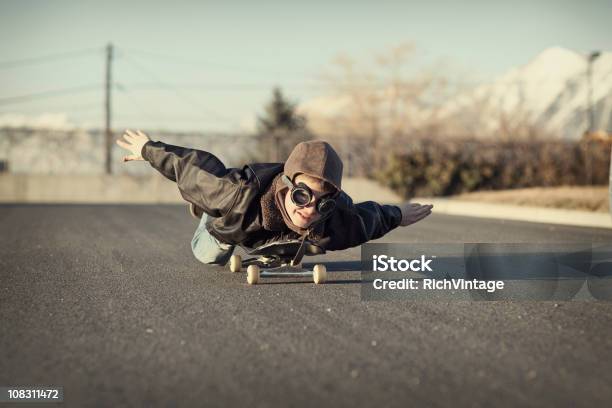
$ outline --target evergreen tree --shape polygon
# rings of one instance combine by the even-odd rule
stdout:
[[[283,94],[280,88],[274,88],[272,99],[266,106],[264,115],[258,117],[257,124],[257,135],[259,150],[258,159],[263,160],[277,162],[285,160],[295,145],[300,142],[312,139],[312,136],[308,130],[306,117],[296,112],[296,104],[289,101]]]
[[[291,132],[301,130],[306,127],[306,118],[302,115],[296,114],[296,104],[292,103],[285,98],[280,88],[274,88],[272,100],[265,106],[265,116],[259,116],[257,125],[259,133],[267,133],[279,130],[287,131]]]

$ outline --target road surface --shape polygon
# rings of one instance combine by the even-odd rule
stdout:
[[[609,406],[612,401],[612,303],[601,302],[463,302],[417,301],[374,302],[360,300],[359,272],[335,271],[332,284],[316,286],[299,279],[276,280],[270,285],[246,286],[244,274],[233,274],[223,268],[200,264],[191,254],[189,243],[197,222],[188,215],[185,206],[109,205],[0,205],[0,385],[63,385],[66,406],[347,406],[586,406]],[[555,237],[612,242],[612,231],[435,215],[417,225],[395,230],[380,241],[397,242],[543,242]],[[325,260],[336,270],[358,269],[359,249],[330,253]]]

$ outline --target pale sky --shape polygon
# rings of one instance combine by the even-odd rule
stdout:
[[[147,129],[230,131],[238,129],[258,113],[269,98],[273,85],[280,85],[292,101],[303,102],[322,94],[322,89],[317,77],[340,52],[366,62],[374,55],[404,42],[412,42],[418,47],[414,63],[418,67],[436,66],[464,75],[467,81],[487,81],[515,66],[524,64],[544,49],[553,46],[561,46],[585,53],[595,50],[612,50],[611,7],[609,1],[357,1],[185,1],[51,1],[1,0],[0,10],[0,115],[15,114],[35,117],[44,113],[66,114],[69,122],[102,128],[104,60],[103,47],[110,42],[117,46],[112,75],[118,86],[113,96],[114,128],[133,127]],[[66,93],[31,96],[64,89]]]

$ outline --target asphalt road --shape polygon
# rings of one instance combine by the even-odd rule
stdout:
[[[610,406],[612,402],[612,302],[465,302],[417,301],[372,302],[360,300],[359,272],[333,272],[334,283],[317,286],[299,279],[276,280],[274,284],[247,287],[244,274],[233,274],[224,268],[201,265],[191,254],[189,243],[197,223],[182,206],[1,205],[0,214],[0,385],[63,385],[66,406],[348,406]],[[541,242],[555,237],[612,242],[612,231],[434,215],[415,226],[395,230],[380,241],[401,242]],[[353,269],[359,259],[359,249],[330,253],[325,259],[336,269]]]

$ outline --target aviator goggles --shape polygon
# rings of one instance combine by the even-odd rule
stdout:
[[[290,197],[292,201],[297,207],[302,208],[308,206],[314,197],[314,193],[312,191],[306,184],[302,182],[295,184],[285,175],[281,177],[284,184],[291,188],[290,193]],[[334,198],[330,198],[330,195],[317,200],[315,209],[323,216],[330,214],[336,208],[336,202]]]

